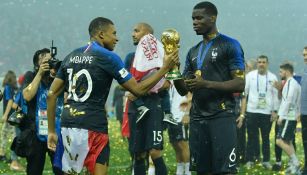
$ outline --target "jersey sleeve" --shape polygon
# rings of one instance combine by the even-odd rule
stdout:
[[[124,64],[120,58],[120,57],[114,54],[114,55],[111,56],[111,59],[108,59],[108,65],[110,66],[105,67],[107,72],[115,79],[117,80],[119,84],[123,84],[124,83],[132,78],[132,75],[127,70],[124,65]]]
[[[244,53],[242,48],[239,42],[235,40],[230,40],[228,48],[228,64],[231,71],[236,70],[243,70],[245,69],[244,60]]]

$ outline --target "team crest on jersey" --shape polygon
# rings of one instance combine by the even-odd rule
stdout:
[[[121,68],[123,69],[119,70],[119,74],[120,74],[122,78],[124,78],[129,74],[127,70],[125,68]]]
[[[211,54],[212,58],[212,62],[216,62],[216,59],[218,55],[217,48],[213,48]]]

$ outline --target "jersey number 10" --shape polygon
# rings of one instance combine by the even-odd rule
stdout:
[[[87,69],[83,69],[79,71],[73,76],[73,70],[74,69],[70,68],[66,70],[69,75],[68,79],[69,83],[68,95],[68,99],[72,99],[77,102],[82,102],[86,101],[89,97],[92,91],[93,86],[92,81],[92,79],[90,74]],[[88,83],[87,89],[85,93],[82,97],[79,97],[76,92],[76,86],[77,82],[81,75],[85,74],[83,75],[86,75],[80,78],[86,78],[87,85]]]

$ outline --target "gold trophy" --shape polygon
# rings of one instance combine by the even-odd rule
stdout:
[[[174,29],[166,29],[162,34],[161,40],[165,50],[166,54],[169,54],[175,51],[175,49],[179,48],[180,47],[179,43],[180,39],[179,33]],[[166,78],[168,80],[173,80],[182,79],[182,77],[179,70],[178,66],[174,66],[170,71],[170,72],[167,73]]]

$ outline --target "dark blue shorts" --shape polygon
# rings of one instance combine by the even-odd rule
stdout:
[[[160,97],[157,95],[150,95],[150,97],[144,98],[142,98],[144,102],[146,107],[150,109],[149,110],[142,119],[141,121],[136,124],[135,132],[134,145],[134,151],[135,153],[139,153],[148,151],[152,149],[162,150],[163,148],[163,117],[164,115],[162,110],[161,107]]]
[[[297,121],[283,120],[281,126],[279,126],[279,128],[277,136],[278,139],[281,139],[285,141],[290,143],[295,137],[296,127]]]
[[[225,112],[217,114],[214,118],[211,119],[195,121],[191,120],[190,125],[190,141],[189,139],[191,159],[190,169],[199,173],[211,173],[215,174],[226,173],[236,173],[236,144],[237,140],[236,131],[236,123],[234,114]],[[193,118],[193,116],[190,117]]]
[[[188,126],[185,126],[181,123],[177,124],[179,125],[168,124],[168,129],[169,139],[170,143],[173,143],[181,141],[188,141],[188,133],[189,131]]]

